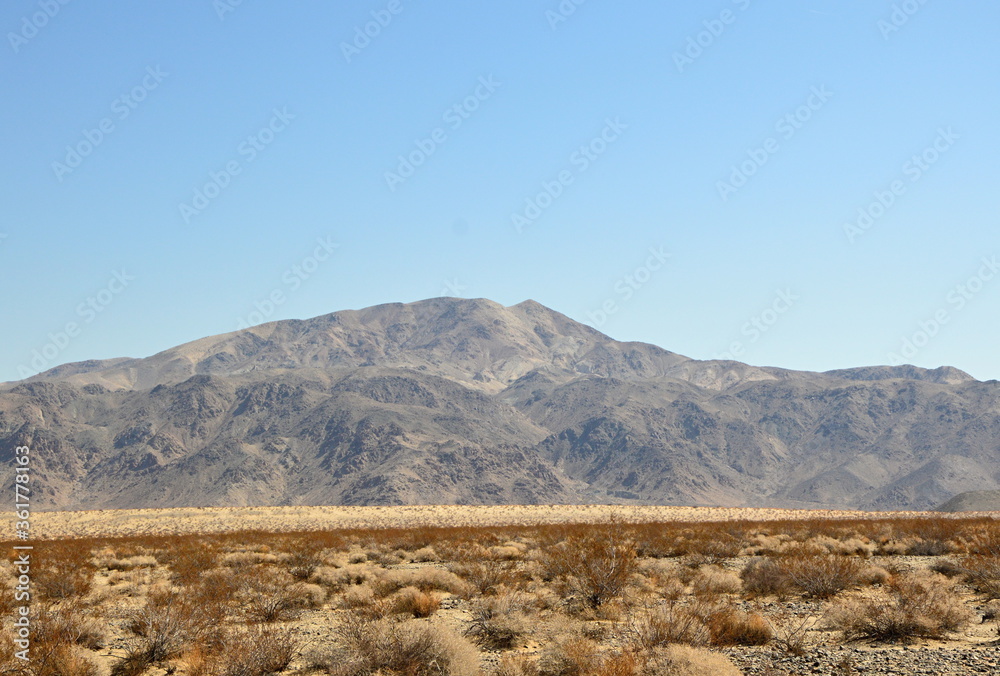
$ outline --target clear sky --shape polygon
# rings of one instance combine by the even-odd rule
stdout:
[[[983,380],[999,378],[1000,290],[997,177],[1000,152],[1000,5],[993,0],[878,2],[719,0],[708,2],[525,0],[455,3],[397,0],[287,3],[227,0],[164,3],[7,0],[0,11],[0,83],[0,256],[3,308],[0,381],[69,361],[150,354],[183,342],[260,322],[444,295],[489,298],[507,305],[531,298],[620,339],[647,341],[700,360],[728,356],[753,364],[819,370],[894,362],[956,366]]]

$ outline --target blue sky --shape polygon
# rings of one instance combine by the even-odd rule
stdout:
[[[4,311],[0,380],[14,380],[39,368],[82,359],[148,355],[180,343],[253,323],[446,295],[486,297],[508,305],[532,298],[621,340],[647,341],[695,358],[732,357],[754,364],[818,370],[894,362],[958,366],[980,379],[1000,378],[997,254],[1000,48],[995,38],[1000,6],[988,0],[854,3],[814,0],[789,3],[731,0],[693,3],[511,0],[503,3],[198,1],[182,3],[99,3],[10,0],[0,11],[2,88],[0,242]]]

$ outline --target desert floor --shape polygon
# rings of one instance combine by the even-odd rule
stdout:
[[[754,522],[793,520],[897,519],[923,516],[961,518],[989,516],[989,512],[968,512],[952,515],[916,512],[881,512],[661,506],[541,505],[489,506],[420,505],[416,506],[187,508],[58,512],[37,512],[32,515],[32,533],[35,538],[114,537],[223,533],[247,531],[287,532],[338,529],[449,527],[530,526],[558,524],[596,524],[618,519],[628,523],[749,521]]]
[[[8,555],[0,560],[0,674],[31,676],[737,676],[889,674],[1000,674],[1000,513],[881,513],[759,509],[547,505],[494,507],[452,506],[220,508],[33,513],[31,519],[32,540],[3,542]],[[31,622],[32,662],[26,665],[14,656],[12,621],[25,606]],[[32,545],[28,603],[14,601],[21,574],[14,545]]]

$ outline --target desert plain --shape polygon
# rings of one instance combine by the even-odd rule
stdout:
[[[4,633],[0,643],[0,673],[30,676],[264,676],[268,675],[649,676],[840,674],[990,674],[1000,670],[1000,514],[827,511],[762,509],[564,505],[480,507],[423,505],[392,507],[239,507],[33,513],[30,542],[6,542],[2,564]],[[14,600],[20,582],[14,545],[32,545],[28,601]],[[26,611],[30,625],[30,660],[19,660],[15,619]]]

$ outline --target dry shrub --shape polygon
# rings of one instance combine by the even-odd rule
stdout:
[[[521,559],[526,552],[526,548],[523,544],[517,543],[506,543],[508,544],[494,546],[489,548],[489,552],[491,557],[498,560],[509,561],[513,561]]]
[[[254,569],[245,572],[238,577],[237,588],[237,598],[242,612],[249,622],[275,622],[295,619],[303,608],[307,607],[310,603],[309,587],[313,586],[295,582],[291,575],[278,570]]]
[[[171,579],[181,585],[193,584],[198,581],[203,573],[214,568],[218,561],[218,555],[214,547],[207,543],[196,541],[191,541],[167,550],[162,557],[164,562],[170,567],[172,575]]]
[[[669,644],[680,643],[698,646],[707,645],[712,638],[704,619],[707,614],[704,609],[695,605],[685,605],[671,601],[661,607],[643,612],[632,618],[626,630],[626,634],[630,642],[638,648],[649,650]]]
[[[42,606],[32,614],[33,640],[39,643],[77,645],[94,650],[104,647],[106,637],[104,628],[98,619],[86,616],[82,608],[77,604],[65,603],[59,606]]]
[[[158,561],[154,556],[148,555],[136,555],[134,556],[125,558],[103,557],[96,559],[95,564],[97,568],[103,568],[112,571],[129,571],[138,568],[154,568],[158,565]]]
[[[413,553],[412,560],[416,562],[436,562],[440,560],[439,556],[432,546],[428,546],[419,549]]]
[[[386,571],[380,571],[372,584],[377,594],[385,596],[405,587],[415,587],[423,591],[440,590],[455,594],[462,594],[468,592],[468,584],[452,572],[440,568],[430,567],[415,569],[397,569]]]
[[[30,651],[31,659],[27,664],[16,658],[0,664],[0,673],[12,676],[98,676],[101,672],[84,649],[77,646],[60,643],[51,643],[33,642]]]
[[[501,658],[497,667],[491,672],[491,676],[539,676],[539,670],[536,661],[523,654],[505,654]]]
[[[67,541],[47,544],[44,549],[40,548],[38,554],[38,565],[32,565],[32,582],[44,598],[58,601],[64,599],[81,598],[91,591],[94,568],[91,559],[89,546],[79,541]]]
[[[268,552],[250,551],[239,551],[225,554],[221,557],[220,562],[222,565],[236,569],[240,571],[262,564],[278,563],[279,559],[277,555]]]
[[[493,597],[485,597],[474,600],[471,605],[471,623],[465,634],[482,647],[493,650],[503,650],[510,649],[518,639],[528,631],[529,625],[527,616],[528,600],[523,594],[512,592]]]
[[[415,620],[401,623],[386,619],[377,620],[351,615],[337,628],[338,644],[329,656],[320,661],[328,673],[337,676],[368,676],[376,674],[404,674],[408,676],[435,676],[443,674],[450,676],[477,676],[479,664],[479,654],[469,642],[445,628]]]
[[[740,671],[726,656],[706,650],[686,645],[673,645],[654,650],[647,657],[647,667],[645,673],[660,676],[742,676]]]
[[[198,648],[194,649],[186,657],[188,676],[267,676],[285,670],[291,663],[298,648],[298,640],[293,631],[287,628],[281,629],[272,626],[252,625],[243,629],[228,633],[219,649],[210,653]]]
[[[706,565],[699,568],[697,572],[691,580],[692,592],[695,596],[704,596],[713,597],[722,594],[735,594],[741,590],[742,582],[739,576],[733,572],[714,565]]]
[[[753,559],[746,564],[740,575],[744,592],[751,598],[762,596],[775,596],[782,598],[791,590],[791,582],[784,568],[775,559],[762,557]]]
[[[1000,620],[1000,600],[991,600],[983,606],[983,622],[994,620]]]
[[[368,585],[356,585],[350,587],[342,594],[340,606],[347,609],[362,608],[373,606],[376,602],[376,598],[375,591]]]
[[[917,637],[938,638],[958,629],[972,620],[972,613],[962,603],[951,580],[934,573],[900,575],[883,589],[875,590],[869,597],[841,600],[832,607],[829,615],[832,626],[843,631],[846,639],[868,638],[878,640],[896,640]]]
[[[397,614],[404,614],[411,615],[416,618],[425,618],[430,616],[439,609],[441,600],[438,596],[424,592],[414,587],[404,587],[395,594],[390,600],[390,612]]]
[[[747,613],[734,607],[727,607],[714,612],[707,617],[706,624],[710,634],[712,644],[718,646],[727,646],[742,645],[747,646],[764,645],[770,642],[774,636],[770,623],[758,613]]]
[[[773,642],[789,653],[801,657],[807,653],[808,633],[819,622],[806,614],[796,616],[787,610],[772,616],[772,624]]]
[[[960,563],[960,567],[968,583],[978,592],[986,595],[992,599],[1000,599],[1000,555],[989,555],[977,554],[963,558]]]
[[[174,591],[151,593],[144,607],[129,613],[126,626],[133,636],[127,641],[125,657],[112,669],[112,676],[139,676],[150,666],[178,656],[198,645],[216,645],[222,641],[222,629],[220,619],[211,608],[202,607],[193,597]]]
[[[845,590],[855,586],[861,581],[866,567],[864,563],[857,558],[834,555],[812,555],[792,554],[782,558],[779,564],[786,575],[791,586],[808,596],[822,599],[829,598]]]
[[[323,549],[320,547],[306,547],[308,548],[297,549],[285,558],[284,562],[289,573],[296,579],[302,581],[310,579],[316,570],[326,562],[323,556]]]
[[[351,564],[338,568],[328,566],[320,566],[316,568],[310,578],[311,582],[326,586],[336,591],[351,585],[358,585],[368,582],[374,582],[378,577],[378,569],[370,564]]]
[[[537,662],[539,676],[588,676],[596,672],[601,663],[601,653],[595,641],[580,637],[575,637],[560,641],[555,641],[547,646],[543,651]]]
[[[589,607],[595,608],[623,593],[631,576],[637,569],[635,544],[623,537],[619,529],[611,527],[606,533],[585,535],[571,535],[548,551],[543,561],[545,575],[550,579],[561,579],[573,593],[579,594]]]
[[[519,580],[516,565],[512,561],[488,558],[480,561],[451,564],[450,570],[470,585],[474,591],[485,595],[498,593],[502,588],[511,588],[516,587]]]

